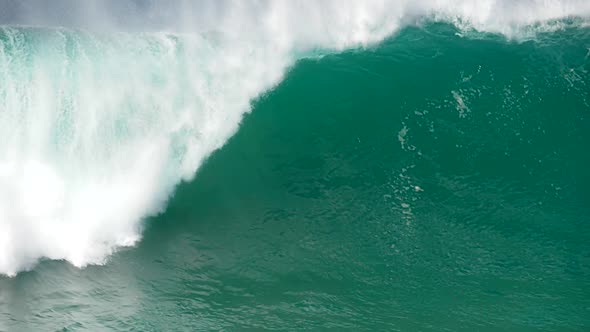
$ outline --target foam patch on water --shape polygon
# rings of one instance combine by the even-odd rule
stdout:
[[[238,128],[243,115],[250,110],[250,101],[279,82],[287,69],[297,60],[295,54],[308,54],[315,49],[336,50],[374,44],[389,36],[405,24],[412,24],[425,17],[449,21],[480,30],[513,35],[525,27],[573,15],[587,16],[590,12],[590,1],[469,1],[465,0],[409,1],[278,1],[152,1],[139,8],[136,1],[80,1],[67,11],[47,13],[30,6],[11,17],[11,23],[44,26],[69,26],[65,28],[0,28],[0,273],[10,275],[31,268],[41,258],[66,260],[79,267],[89,264],[102,264],[117,247],[133,245],[140,239],[142,219],[161,212],[177,183],[192,179],[206,157],[224,144]],[[44,2],[24,0],[13,6],[33,3],[44,9]],[[62,1],[54,1],[50,5],[57,8]]]

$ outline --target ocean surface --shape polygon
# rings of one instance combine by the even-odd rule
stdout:
[[[387,28],[373,38],[324,41],[286,49],[279,43],[264,49],[265,37],[244,41],[221,35],[149,32],[102,32],[73,28],[50,28],[12,25],[0,27],[0,331],[197,331],[201,330],[502,331],[589,331],[590,322],[590,28],[584,19],[572,17],[507,30],[468,28],[456,21],[433,19]]]

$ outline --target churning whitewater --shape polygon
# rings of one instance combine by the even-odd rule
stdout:
[[[235,133],[252,100],[277,84],[291,65],[300,58],[374,44],[393,34],[402,26],[430,20],[450,21],[462,29],[501,33],[510,38],[530,37],[535,31],[561,28],[565,17],[583,25],[590,12],[590,2],[586,1],[462,1],[423,1],[251,1],[205,1],[201,3],[175,2],[167,12],[158,7],[143,9],[152,20],[149,24],[138,21],[125,26],[104,6],[85,11],[86,19],[43,17],[35,13],[0,29],[0,274],[12,275],[32,267],[40,258],[66,260],[79,267],[89,264],[101,264],[117,247],[133,245],[140,237],[142,220],[163,210],[176,185],[192,179],[202,162]],[[110,19],[108,26],[97,25],[89,13]]]

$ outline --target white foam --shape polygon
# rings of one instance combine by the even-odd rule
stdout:
[[[192,1],[152,2],[148,7],[126,15],[114,15],[117,9],[100,5],[100,1],[81,2],[73,12],[87,17],[74,20],[61,18],[54,22],[40,11],[20,19],[22,23],[68,25],[91,29],[93,33],[64,29],[47,29],[33,34],[27,29],[1,28],[0,39],[0,273],[10,275],[32,267],[41,257],[66,260],[77,266],[102,263],[117,247],[131,245],[140,239],[142,219],[161,211],[174,187],[181,181],[191,179],[205,158],[223,145],[236,130],[244,113],[249,111],[250,100],[279,82],[287,68],[297,59],[293,56],[318,48],[337,50],[376,43],[390,35],[401,26],[426,17],[446,20],[481,30],[510,34],[537,22],[590,13],[590,2],[573,0],[481,1],[458,0],[402,1],[357,0],[279,1]],[[124,25],[118,16],[128,17],[133,24]]]

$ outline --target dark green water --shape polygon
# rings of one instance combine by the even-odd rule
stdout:
[[[448,25],[431,25],[424,29],[408,28],[377,47],[298,62],[279,86],[254,102],[254,111],[245,118],[238,133],[200,169],[194,181],[180,185],[163,214],[146,222],[143,240],[135,247],[117,252],[105,266],[91,266],[81,270],[62,262],[46,261],[14,278],[0,278],[0,331],[27,331],[125,330],[132,331],[244,330],[282,329],[291,330],[484,331],[584,331],[590,329],[590,134],[590,28],[575,28],[538,35],[535,40],[517,42],[490,35],[461,37]]]

